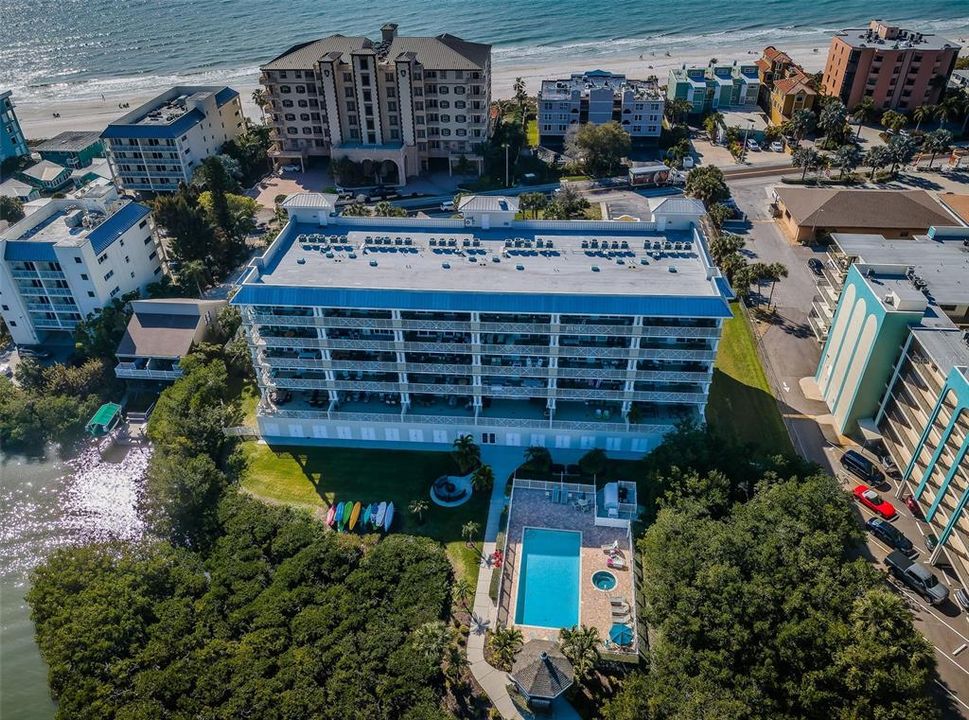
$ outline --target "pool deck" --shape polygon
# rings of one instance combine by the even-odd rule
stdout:
[[[610,598],[619,595],[630,605],[631,612],[635,617],[634,598],[633,560],[628,531],[624,528],[596,526],[593,512],[578,511],[572,504],[553,504],[544,490],[514,487],[507,533],[507,547],[498,616],[498,622],[503,625],[514,625],[520,629],[526,640],[537,639],[558,640],[559,629],[517,625],[515,619],[519,583],[518,562],[525,527],[579,531],[582,535],[580,577],[580,624],[598,629],[601,638],[607,639],[614,620]],[[607,569],[617,578],[617,587],[610,591],[601,591],[594,587],[591,580],[593,573]],[[627,569],[610,569],[607,565],[608,555],[601,549],[618,541]]]

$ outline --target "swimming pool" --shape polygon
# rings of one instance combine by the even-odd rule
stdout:
[[[581,532],[539,528],[525,528],[523,534],[515,620],[516,624],[555,628],[571,627],[579,623],[580,563]]]

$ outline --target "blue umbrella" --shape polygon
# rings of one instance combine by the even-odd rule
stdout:
[[[627,645],[631,643],[633,638],[633,630],[627,625],[620,623],[614,623],[609,631],[610,638],[616,645]]]

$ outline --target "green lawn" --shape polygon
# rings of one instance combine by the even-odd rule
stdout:
[[[707,410],[707,419],[711,426],[725,436],[732,437],[741,443],[750,443],[767,452],[793,454],[792,444],[757,354],[751,330],[737,303],[732,303],[734,317],[726,322],[717,355]]]
[[[466,547],[460,528],[468,521],[478,522],[482,536],[489,506],[489,493],[476,493],[467,504],[453,509],[441,508],[431,502],[428,495],[431,482],[442,474],[455,474],[458,470],[449,454],[440,452],[387,451],[350,448],[331,448],[292,446],[269,446],[257,443],[246,443],[242,446],[249,464],[242,485],[244,490],[268,502],[286,504],[313,510],[328,509],[331,503],[347,500],[363,502],[393,501],[396,509],[394,525],[395,531],[427,536],[444,543],[457,575],[466,578],[474,587],[478,572],[478,553]],[[422,524],[407,509],[411,501],[418,498],[426,499],[429,505]]]

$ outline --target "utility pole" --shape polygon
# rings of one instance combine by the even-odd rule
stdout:
[[[509,174],[509,143],[505,142],[503,145],[505,152],[505,183],[506,187],[510,187]]]

